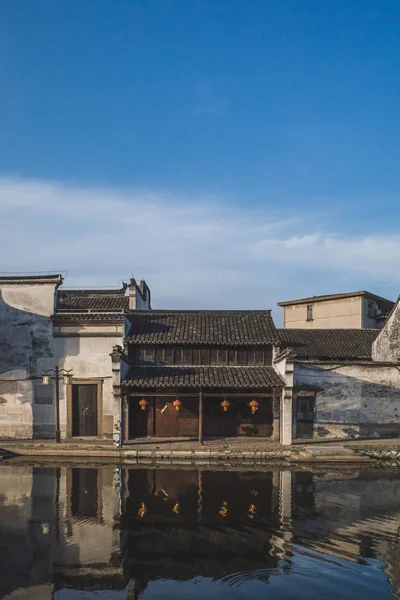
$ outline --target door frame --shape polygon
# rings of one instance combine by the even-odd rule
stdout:
[[[294,395],[293,402],[293,427],[294,433],[293,437],[296,439],[307,439],[307,437],[314,438],[314,425],[316,421],[316,392],[311,390],[300,390]],[[298,412],[298,405],[300,400],[305,399],[312,400],[312,410],[308,414],[312,414],[312,418],[308,419],[298,419],[298,414],[304,414]],[[312,427],[311,436],[303,435],[299,436],[298,427],[298,423],[310,423]]]
[[[67,426],[66,437],[74,439],[89,440],[103,438],[103,387],[104,379],[80,379],[74,378],[67,384]],[[72,398],[72,386],[75,385],[86,385],[84,384],[97,385],[97,436],[72,436],[72,425],[73,421],[72,416],[73,407]]]
[[[72,529],[71,527],[72,523],[79,523],[80,519],[72,514],[72,468],[95,468],[97,471],[97,506],[98,508],[96,517],[90,518],[85,518],[85,522],[96,522],[102,525],[103,521],[103,467],[83,467],[77,464],[76,467],[66,467],[66,488],[67,492],[66,513],[67,528],[69,528],[72,534]]]

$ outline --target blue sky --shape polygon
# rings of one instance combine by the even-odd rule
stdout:
[[[396,0],[117,0],[29,0],[2,0],[0,6],[0,246],[2,271],[68,270],[68,285],[111,285],[133,274],[148,279],[156,306],[251,308],[273,307],[276,301],[304,295],[366,289],[395,299],[400,288],[399,253],[400,35],[400,3]]]

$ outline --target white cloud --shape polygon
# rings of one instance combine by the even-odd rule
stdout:
[[[304,295],[337,292],[360,288],[369,288],[376,293],[395,295],[400,282],[400,272],[397,266],[400,253],[400,235],[341,236],[332,231],[323,231],[307,216],[302,220],[278,216],[277,211],[253,211],[230,207],[227,198],[189,197],[165,193],[121,189],[87,188],[38,181],[1,178],[0,183],[0,253],[3,271],[27,271],[68,270],[67,286],[115,285],[132,275],[146,278],[153,292],[153,304],[157,307],[273,308],[276,301]]]

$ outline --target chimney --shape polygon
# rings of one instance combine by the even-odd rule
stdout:
[[[144,280],[141,280],[139,287],[134,278],[131,278],[129,286],[129,310],[148,310],[151,308],[150,303],[150,290]]]
[[[145,302],[146,308],[146,309],[150,310],[151,308],[151,295],[150,290],[148,286],[143,278],[140,282],[140,289],[143,300]]]
[[[130,278],[129,291],[129,310],[136,310],[137,308],[137,286],[136,282],[134,278]]]

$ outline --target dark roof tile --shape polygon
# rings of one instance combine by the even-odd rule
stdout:
[[[25,284],[46,284],[50,283],[59,285],[63,282],[63,278],[61,274],[53,274],[45,275],[41,274],[37,275],[5,275],[0,275],[0,285],[9,285],[14,284],[18,285]]]
[[[54,321],[58,322],[61,321],[113,321],[119,321],[123,322],[124,318],[124,312],[122,311],[106,312],[108,311],[98,312],[93,312],[89,311],[85,312],[69,312],[65,311],[67,312],[58,313],[53,316]]]
[[[57,302],[56,313],[67,311],[72,312],[93,311],[107,312],[114,311],[124,311],[128,309],[129,299],[125,294],[126,288],[126,284],[122,289],[118,290],[60,290],[57,295]]]
[[[372,358],[372,344],[380,330],[362,329],[315,329],[311,330],[303,329],[278,329],[278,334],[281,341],[281,349],[286,348],[291,348],[297,357],[313,359],[367,360]]]
[[[232,389],[245,388],[258,388],[283,387],[284,383],[273,367],[221,367],[199,366],[181,367],[156,366],[152,367],[131,367],[122,382],[123,386],[142,388],[197,388],[201,387],[214,388],[228,388]]]
[[[193,344],[238,346],[243,345],[263,345],[277,342],[277,332],[269,311],[143,311],[127,313],[132,324],[126,341],[131,344]]]

